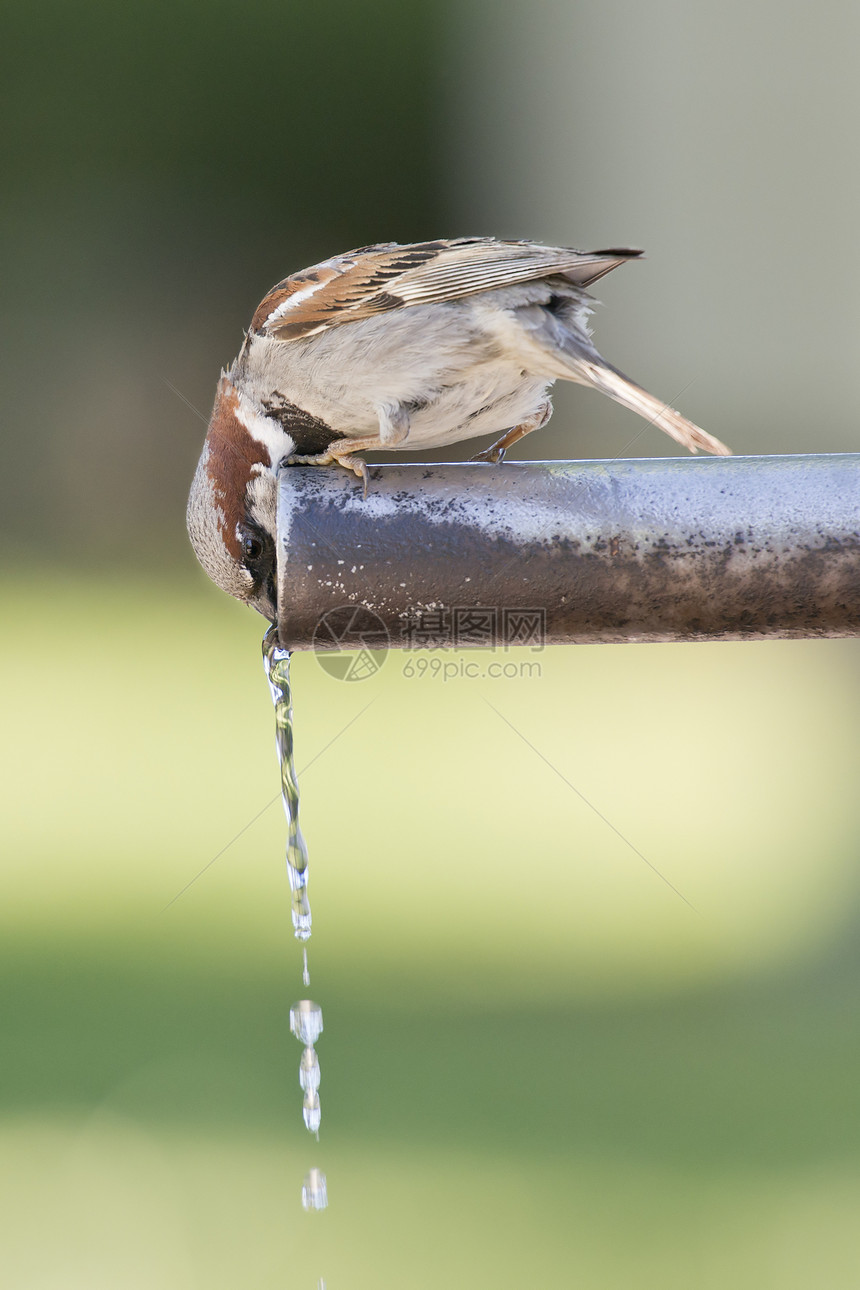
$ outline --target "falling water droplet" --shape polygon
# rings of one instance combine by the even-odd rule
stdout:
[[[307,947],[303,947],[303,958],[302,979],[303,983],[306,987],[310,986],[310,977],[308,963]]]
[[[292,897],[292,918],[296,938],[305,942],[311,935],[311,913],[307,890],[308,852],[299,824],[299,793],[294,760],[292,699],[290,681],[290,652],[279,645],[276,627],[271,627],[263,638],[263,661],[275,708],[276,746],[281,778],[281,794],[288,827],[286,854],[289,881]]]
[[[310,1000],[301,1000],[293,1005],[290,1011],[290,1030],[307,1047],[313,1047],[323,1030],[323,1019],[321,1006]]]
[[[321,1111],[319,1095],[315,1090],[306,1091],[303,1101],[303,1117],[306,1128],[312,1133],[318,1134],[321,1121]]]
[[[320,1210],[326,1208],[328,1203],[327,1197],[326,1176],[321,1170],[315,1168],[310,1170],[304,1181],[302,1188],[302,1205],[307,1210]]]
[[[305,1092],[316,1092],[320,1084],[320,1069],[318,1057],[315,1050],[311,1045],[304,1049],[300,1063],[299,1076],[300,1085]]]

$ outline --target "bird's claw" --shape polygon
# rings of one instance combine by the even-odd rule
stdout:
[[[494,464],[500,464],[504,460],[506,449],[497,445],[492,446],[476,454],[470,458],[470,462],[486,462]]]
[[[352,454],[346,455],[334,458],[339,464],[350,470],[363,481],[363,495],[366,500],[368,491],[369,477],[369,473],[367,465],[363,458]]]
[[[364,459],[354,454],[339,455],[329,450],[319,454],[307,455],[294,454],[283,461],[286,466],[299,465],[310,465],[321,466],[328,465],[333,463],[342,466],[356,474],[363,482],[363,496],[367,497],[369,478],[368,469]]]

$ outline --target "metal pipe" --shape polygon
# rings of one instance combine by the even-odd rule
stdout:
[[[366,648],[611,642],[860,636],[860,454],[829,455],[486,464],[424,464],[371,466],[368,496],[355,476],[335,468],[288,467],[280,474],[278,520],[278,620],[281,643],[290,649],[345,649],[338,625]]]

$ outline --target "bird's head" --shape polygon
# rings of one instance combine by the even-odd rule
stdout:
[[[222,590],[256,609],[272,623],[276,621],[276,542],[277,472],[279,464],[295,447],[278,422],[261,414],[234,385],[229,372],[221,376],[207,435],[191,488],[187,510],[187,525],[193,548],[203,568]]]

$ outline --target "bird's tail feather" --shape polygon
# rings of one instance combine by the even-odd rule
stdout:
[[[699,449],[715,455],[731,455],[731,449],[626,377],[622,372],[608,364],[584,360],[580,360],[577,365],[583,383],[594,387],[655,425],[694,454]]]

